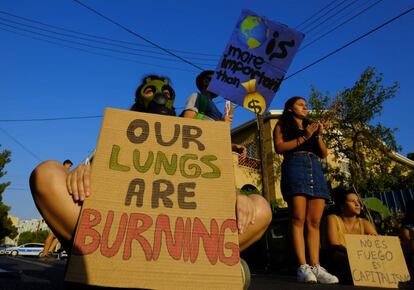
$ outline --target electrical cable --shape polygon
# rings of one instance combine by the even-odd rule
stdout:
[[[91,54],[96,55],[102,56],[119,60],[136,63],[160,68],[169,69],[177,71],[194,72],[194,70],[184,69],[175,67],[171,67],[149,63],[134,60],[126,58],[109,55],[88,50],[81,48],[75,47],[52,41],[35,37],[26,35],[21,33],[3,28],[0,27],[0,30],[2,30],[25,37],[45,42],[54,44],[60,46],[77,50]]]
[[[338,48],[324,56],[304,67],[293,73],[284,79],[285,80],[286,80],[311,67],[329,57],[333,55],[347,47],[358,41],[375,32],[380,29],[396,20],[414,10],[414,6],[399,15],[387,21],[373,29],[367,32],[353,40]]]
[[[90,48],[98,49],[106,51],[112,52],[129,55],[141,57],[155,59],[165,61],[176,62],[180,62],[179,60],[175,59],[166,58],[147,55],[129,52],[124,51],[116,49],[107,48],[89,44],[82,43],[77,41],[70,40],[57,37],[38,32],[34,32],[34,31],[22,28],[17,27],[0,21],[0,25],[6,26],[15,29],[29,33],[42,36],[43,37],[50,38],[61,41],[66,42],[77,45],[84,46]],[[213,65],[211,64],[204,64],[204,63],[201,65]]]
[[[1,120],[0,118],[0,122],[6,123],[7,122],[23,122],[42,121],[52,121],[71,120],[88,119],[92,119],[101,118],[104,116],[100,115],[95,115],[97,116],[84,116],[64,117],[47,118],[31,119],[5,119]]]
[[[9,190],[22,191],[29,191],[29,189],[27,188],[18,188],[10,187],[6,187],[5,190]]]
[[[321,12],[326,9],[333,4],[339,0],[335,0],[331,2],[330,3],[319,10],[308,18],[296,26],[295,25],[295,29],[299,29],[299,27],[307,22],[317,15]]]
[[[378,4],[384,0],[379,0],[364,9],[353,16],[349,18],[343,22],[333,28],[325,33],[315,38],[309,42],[305,45],[301,47],[298,51],[299,52],[310,46],[315,43],[319,40],[328,35],[334,31],[357,17],[370,9]]]
[[[111,43],[107,41],[98,40],[94,40],[83,37],[73,35],[65,33],[58,32],[48,29],[41,28],[31,25],[26,24],[1,17],[0,16],[0,20],[13,23],[17,25],[28,27],[37,30],[59,35],[61,36],[73,38],[89,42],[97,43],[112,46],[119,47],[124,49],[154,54],[171,57],[171,56],[161,52],[134,48],[123,45]],[[188,57],[188,59],[198,60],[211,61],[217,62],[218,61],[217,57],[216,59],[196,57]],[[21,30],[32,33],[38,33],[11,25],[3,22],[1,22],[2,24],[16,29]],[[57,39],[62,40],[61,38],[46,35],[39,33],[44,36]],[[158,58],[151,55],[138,55],[141,56],[154,58]],[[174,61],[178,61],[175,58]],[[158,59],[163,59],[162,57]]]
[[[15,138],[4,129],[1,127],[0,126],[0,131],[1,131],[7,136],[20,146],[22,149],[28,153],[33,157],[40,162],[41,160],[38,156],[29,149],[18,140]]]
[[[113,42],[117,43],[121,43],[129,45],[144,47],[149,48],[153,48],[153,46],[146,45],[133,42],[124,41],[122,40],[118,40],[100,36],[89,34],[82,32],[77,31],[49,24],[35,20],[20,16],[4,11],[0,10],[0,14],[2,14],[6,15],[26,21],[38,24],[55,29],[64,31],[69,32],[75,34],[83,35],[89,37]],[[172,51],[184,54],[195,55],[205,56],[220,57],[220,55],[203,53],[199,53],[181,50],[179,50],[168,48],[171,52]],[[155,52],[156,51],[151,51],[151,53],[155,53],[157,54],[159,53],[163,55],[167,55],[165,53]]]
[[[360,0],[355,0],[353,1],[340,10],[336,12],[327,18],[323,20],[324,21],[315,24],[315,25],[304,32],[306,34],[308,34],[328,21],[342,12],[353,5],[354,4]]]
[[[334,7],[330,9],[322,15],[318,17],[318,18],[314,20],[309,24],[300,30],[304,30],[306,29],[310,26],[314,24],[315,22],[319,21],[319,20],[327,15],[331,12],[335,10],[335,9],[339,7],[348,0],[343,0],[343,1],[339,3],[339,4]]]
[[[195,64],[176,54],[148,39],[144,37],[130,29],[119,23],[104,15],[95,9],[85,4],[78,0],[72,0],[75,2],[103,18],[115,25],[121,28],[131,34],[135,36],[161,50],[171,55],[192,66],[202,71],[204,70],[203,68]]]
[[[414,10],[414,7],[411,8],[392,18],[376,27],[356,38],[342,46],[329,53],[313,62],[307,65],[293,73],[283,79],[284,81],[315,65],[320,62],[342,50],[358,41],[375,32],[405,15]],[[96,118],[101,116],[86,116],[82,117],[76,117],[54,118],[32,119],[16,119],[0,120],[0,122],[17,122],[42,121],[46,121],[47,119],[54,120],[68,119],[87,118]],[[216,103],[225,102],[223,100]],[[180,107],[176,109],[184,108]]]

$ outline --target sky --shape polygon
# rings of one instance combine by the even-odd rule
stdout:
[[[10,214],[26,219],[40,217],[32,198],[28,183],[31,171],[43,160],[72,160],[75,166],[83,161],[96,145],[104,107],[128,109],[133,102],[135,89],[144,75],[153,73],[169,76],[176,92],[175,106],[180,113],[190,94],[196,90],[194,80],[200,70],[169,55],[71,0],[17,0],[0,0],[0,150],[11,150],[11,162],[6,165],[7,174],[1,178],[0,182],[10,181],[11,185],[3,192],[3,202],[11,206]],[[202,68],[214,69],[229,39],[242,9],[248,9],[305,33],[305,40],[287,72],[287,76],[299,70],[414,6],[411,0],[312,0],[271,1],[257,0],[202,1],[178,0],[140,1],[127,0],[113,1],[81,0],[86,4],[152,42],[177,54]],[[288,98],[295,95],[309,96],[312,86],[331,95],[352,86],[366,68],[373,65],[384,77],[383,84],[390,87],[396,80],[401,85],[395,97],[385,102],[382,114],[374,120],[390,128],[398,129],[395,134],[397,142],[402,148],[401,155],[414,152],[413,136],[414,128],[410,119],[414,107],[412,71],[414,64],[414,42],[413,38],[414,10],[311,67],[284,81],[268,109],[281,109]],[[233,128],[253,119],[255,114],[238,107],[234,113]],[[219,97],[215,100],[220,110],[224,108],[223,98]]]

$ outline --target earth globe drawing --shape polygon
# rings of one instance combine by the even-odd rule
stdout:
[[[238,39],[243,43],[250,49],[254,49],[262,45],[266,40],[269,34],[269,30],[263,19],[260,17],[251,15],[246,17],[240,22],[240,26],[238,32]]]

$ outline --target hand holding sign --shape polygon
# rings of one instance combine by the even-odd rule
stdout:
[[[66,180],[66,183],[69,194],[71,194],[73,199],[75,202],[80,201],[82,202],[84,199],[90,195],[90,164],[81,164],[75,168],[75,169],[68,173]]]
[[[234,109],[235,109],[237,105],[228,100],[226,100],[225,107],[224,109],[225,115],[233,115]]]
[[[224,110],[225,114],[223,120],[223,121],[231,123],[233,119],[233,112],[236,105],[237,104],[231,103],[231,102],[227,100],[225,104],[225,106]]]
[[[240,234],[243,234],[249,225],[250,224],[255,224],[256,214],[255,207],[252,202],[251,199],[246,196],[247,195],[238,194],[237,196],[236,209],[237,223],[238,229]]]

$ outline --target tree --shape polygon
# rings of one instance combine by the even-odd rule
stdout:
[[[411,152],[407,154],[407,158],[411,159],[409,160],[414,160],[414,152]]]
[[[27,243],[44,243],[45,240],[49,232],[46,230],[39,230],[37,231],[27,231],[20,233],[18,240],[18,245],[21,245]]]
[[[7,237],[14,238],[17,234],[17,228],[13,225],[11,220],[8,216],[8,212],[11,208],[2,202],[2,194],[6,188],[10,185],[10,182],[5,182],[0,184],[0,241]],[[11,156],[11,152],[7,150],[3,150],[0,154],[0,179],[7,173],[4,170],[5,165],[11,161],[10,156]]]
[[[356,81],[353,87],[345,89],[332,98],[313,87],[309,103],[313,112],[312,119],[319,121],[327,122],[330,126],[326,133],[327,146],[334,151],[335,160],[344,166],[333,168],[329,171],[329,180],[340,184],[353,185],[358,192],[365,193],[400,189],[401,183],[410,169],[395,164],[390,157],[390,152],[400,150],[394,137],[394,129],[387,128],[379,122],[373,124],[375,118],[381,115],[384,102],[394,97],[398,87],[398,82],[386,88],[382,83],[382,74],[377,74],[374,67],[369,67],[361,74],[360,79]]]

